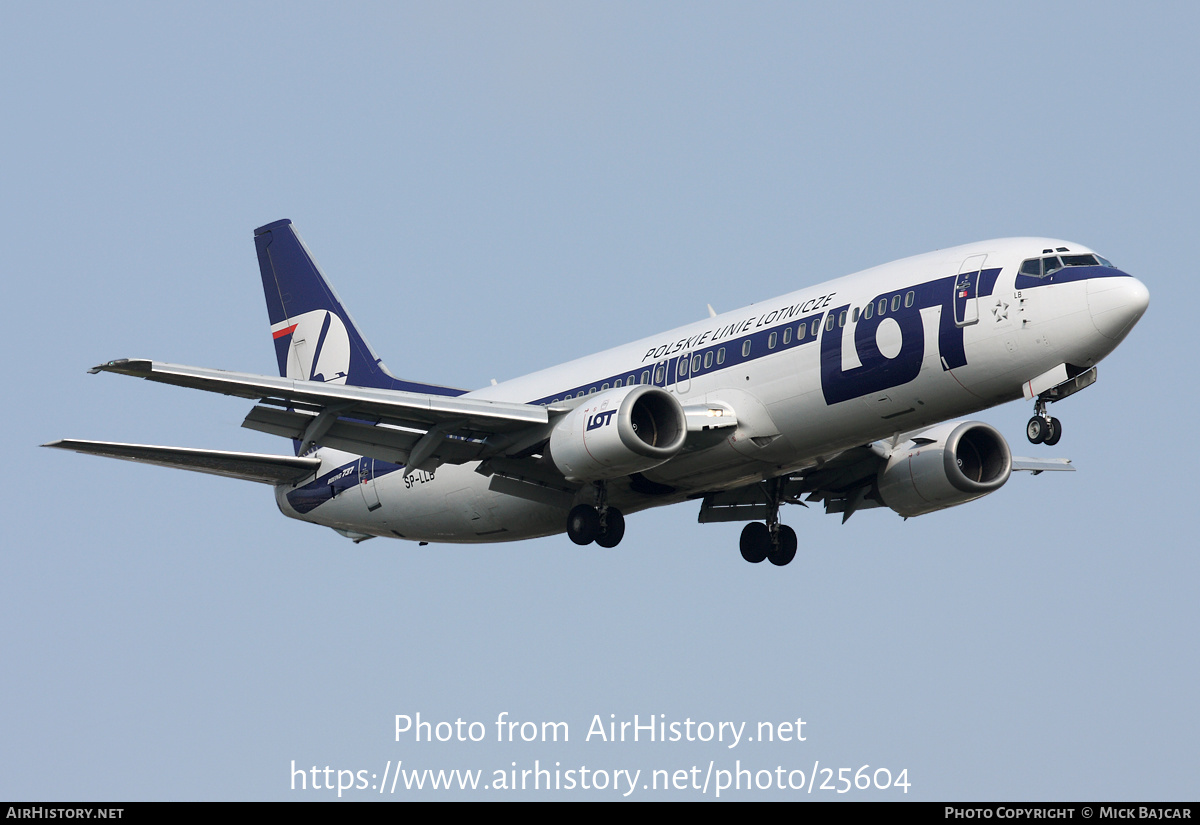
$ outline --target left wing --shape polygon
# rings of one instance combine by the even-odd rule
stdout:
[[[568,410],[533,405],[334,384],[170,364],[141,359],[123,359],[96,366],[91,372],[111,372],[169,384],[225,394],[258,401],[242,424],[249,428],[299,440],[301,454],[317,444],[406,465],[406,470],[434,468],[443,463],[459,464],[496,455],[512,455],[536,445],[548,438],[552,420]]]

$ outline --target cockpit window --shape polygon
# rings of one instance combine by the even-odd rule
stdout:
[[[1039,278],[1044,277],[1063,267],[1088,266],[1104,266],[1114,268],[1113,264],[1106,259],[1098,255],[1088,253],[1082,254],[1066,255],[1027,259],[1021,265],[1019,274],[1026,276]]]

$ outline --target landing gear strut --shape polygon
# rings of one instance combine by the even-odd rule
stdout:
[[[1039,395],[1035,403],[1035,414],[1027,423],[1027,438],[1032,444],[1043,443],[1052,446],[1058,443],[1062,434],[1062,423],[1056,418],[1049,416],[1046,410],[1046,400]]]
[[[794,529],[780,523],[778,512],[782,497],[783,479],[773,479],[767,483],[768,499],[768,509],[766,522],[751,522],[744,527],[740,539],[740,549],[742,557],[748,562],[759,563],[765,559],[777,566],[785,566],[793,560],[797,552],[798,542]]]
[[[617,508],[608,506],[606,484],[603,480],[594,483],[596,505],[581,504],[574,506],[567,517],[567,532],[570,539],[578,545],[585,546],[594,542],[603,548],[612,548],[617,546],[623,537],[625,529],[623,514]]]

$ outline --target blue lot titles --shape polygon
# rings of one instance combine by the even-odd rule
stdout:
[[[689,717],[682,720],[669,720],[666,714],[635,715],[627,719],[618,719],[616,714],[608,714],[608,718],[594,714],[584,737],[584,742],[718,742],[731,749],[744,742],[806,742],[804,718],[779,722],[759,721],[749,730],[746,722],[694,720]],[[570,727],[566,721],[523,721],[512,719],[509,712],[501,711],[493,723],[463,720],[460,716],[453,722],[424,720],[420,713],[395,715],[395,742],[411,736],[415,742],[480,742],[486,740],[500,742],[570,742]]]

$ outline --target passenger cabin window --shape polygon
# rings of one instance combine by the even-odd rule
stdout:
[[[777,341],[777,332],[771,332],[769,336],[768,343],[768,348],[772,350],[776,347]]]
[[[873,303],[868,303],[864,308],[862,317],[866,320],[869,320],[873,316],[874,312],[874,307]]]
[[[792,334],[792,329],[790,326],[784,329],[783,336],[783,343],[785,346],[791,342]]]
[[[717,352],[717,363],[722,365],[725,361],[725,347],[720,347]]]
[[[750,353],[751,349],[751,341],[748,339],[746,339],[743,344],[742,349],[742,357],[748,357]]]

